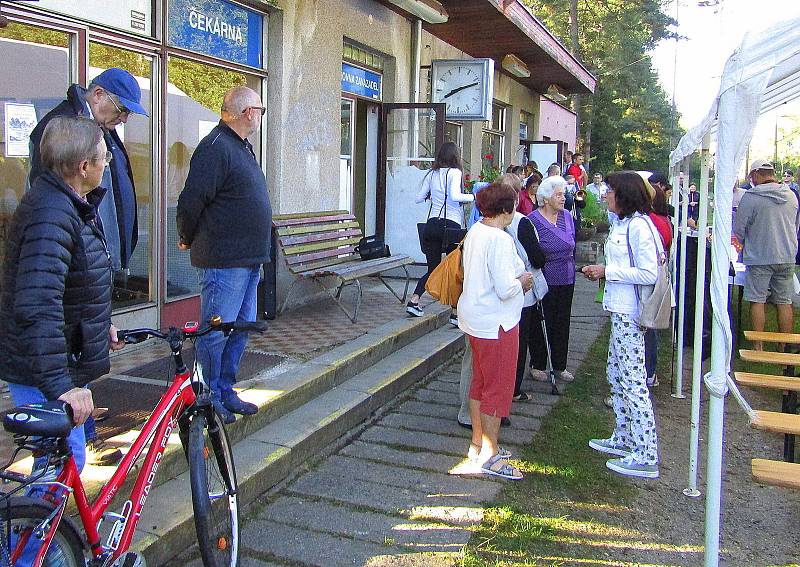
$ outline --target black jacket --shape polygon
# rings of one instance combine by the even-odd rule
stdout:
[[[269,262],[272,215],[265,177],[256,159],[250,143],[221,121],[198,145],[191,159],[187,180],[178,200],[176,213],[178,234],[183,243],[191,245],[191,261],[193,266],[201,268],[228,268],[253,266]]]
[[[48,399],[55,399],[75,386],[82,386],[109,371],[109,332],[111,312],[111,264],[101,230],[96,220],[95,204],[102,198],[105,189],[97,189],[87,196],[91,202],[82,201],[56,174],[45,170],[24,195],[14,214],[9,231],[0,297],[0,365],[5,381],[39,388]]]
[[[43,132],[50,120],[57,116],[89,116],[85,109],[85,103],[83,99],[87,90],[74,83],[67,91],[67,99],[63,101],[41,119],[30,135],[31,155],[31,170],[29,174],[29,180],[31,187],[38,176],[46,171],[41,161],[40,144]],[[138,211],[134,210],[134,216],[131,239],[131,250],[125,250],[125,243],[121,242],[121,260],[123,268],[127,268],[132,254],[138,240]],[[135,194],[135,185],[129,157],[124,145],[115,130],[108,131],[104,130],[104,134],[111,137],[124,154],[128,163],[127,172]],[[120,207],[124,201],[119,192],[119,186],[115,170],[112,166],[111,170],[113,187],[118,220],[126,217]],[[120,227],[121,233],[124,227]]]

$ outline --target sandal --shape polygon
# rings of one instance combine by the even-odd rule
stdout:
[[[471,443],[468,452],[468,460],[477,460],[480,456],[480,447],[477,446]],[[504,459],[511,458],[512,452],[505,448],[498,446],[498,451],[497,455]]]
[[[498,454],[492,457],[483,464],[481,468],[482,473],[502,478],[508,480],[522,480],[523,476],[521,472],[510,464]],[[495,469],[491,468],[496,464],[500,464],[499,468]]]
[[[518,394],[514,394],[512,398],[514,402],[515,401],[520,402],[531,401],[531,396],[526,392],[522,391]]]

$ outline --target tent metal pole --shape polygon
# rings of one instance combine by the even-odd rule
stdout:
[[[679,181],[681,198],[680,243],[679,276],[677,343],[677,354],[675,378],[673,382],[673,390],[671,397],[681,399],[685,398],[683,391],[683,369],[685,312],[687,245],[688,200],[689,171],[690,158],[686,157],[682,162],[681,166],[683,174],[683,179]]]
[[[689,466],[688,487],[682,491],[687,497],[697,497],[701,494],[697,487],[699,435],[700,407],[700,400],[702,380],[702,340],[704,329],[705,295],[706,281],[705,275],[706,261],[706,240],[708,208],[709,180],[709,161],[710,133],[706,132],[703,138],[701,149],[701,163],[700,167],[698,233],[696,273],[693,350],[689,454]]]
[[[673,211],[672,220],[672,226],[677,228],[679,216],[679,200],[678,196],[680,191],[679,178],[679,167],[677,164],[670,167],[669,178],[672,189],[671,193],[670,202]],[[675,372],[677,311],[673,309],[670,329],[671,347],[671,386],[675,381]],[[678,254],[674,253],[670,255],[670,269],[673,297],[678,298],[677,258]],[[673,243],[677,251],[678,233],[673,234]]]
[[[720,517],[721,497],[723,434],[723,425],[725,398],[711,391],[709,406],[709,423],[708,436],[709,440],[706,471],[705,534],[705,567],[715,567],[719,564]],[[724,353],[724,345],[718,346]]]

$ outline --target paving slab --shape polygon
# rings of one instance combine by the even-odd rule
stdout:
[[[466,454],[469,444],[468,440],[454,439],[450,436],[426,432],[406,431],[378,426],[374,426],[367,430],[361,437],[362,441],[381,443],[386,445],[428,451],[439,452],[450,455],[461,456]]]
[[[438,376],[438,379],[445,382],[451,382],[459,383],[460,381],[460,360],[456,366],[459,370],[458,372],[453,371],[445,372]]]
[[[348,507],[320,501],[284,496],[263,510],[256,518],[283,523],[302,528],[308,528],[318,532],[323,532],[376,543],[410,547],[428,551],[443,551],[458,552],[468,541],[472,533],[464,528],[426,522],[410,521],[406,518],[358,510]]]
[[[289,494],[303,495],[307,497],[336,501],[355,506],[368,510],[399,515],[411,515],[418,506],[442,508],[443,507],[480,507],[481,503],[489,501],[493,498],[478,498],[470,494],[457,495],[441,494],[431,494],[429,491],[403,487],[393,487],[389,489],[383,484],[331,474],[312,471],[301,478],[287,489]],[[500,488],[499,482],[495,482],[498,492]]]
[[[378,423],[383,426],[414,431],[424,431],[466,439],[471,439],[471,430],[460,426],[454,419],[444,419],[426,416],[407,414],[398,412],[387,415]],[[502,442],[510,444],[521,445],[529,443],[534,432],[538,430],[541,421],[535,418],[516,416],[512,413],[513,418],[512,427],[503,428],[501,434]]]
[[[429,389],[422,389],[417,391],[414,397],[415,400],[445,405],[456,406],[460,406],[460,398],[458,392],[454,393],[443,392]]]
[[[389,447],[385,445],[369,443],[359,440],[343,448],[340,454],[356,457],[361,459],[370,460],[442,473],[447,473],[463,460],[464,455],[455,456],[423,451],[409,451]]]
[[[316,566],[323,567],[363,565],[371,560],[393,555],[402,552],[399,548],[375,544],[368,542],[298,528],[279,523],[257,519],[247,523],[242,532],[242,541],[248,543],[246,551],[248,555],[257,557],[260,553],[265,560],[277,559],[296,564],[300,562],[305,566]]]
[[[459,382],[453,382],[445,381],[437,379],[428,383],[426,387],[429,389],[446,392],[452,392],[458,395],[459,389]]]

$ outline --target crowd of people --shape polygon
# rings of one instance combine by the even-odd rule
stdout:
[[[521,387],[527,373],[533,380],[571,382],[575,377],[568,371],[571,310],[577,273],[593,281],[604,281],[603,307],[610,313],[612,330],[608,356],[609,405],[615,413],[615,427],[609,438],[587,440],[591,448],[615,457],[607,461],[608,468],[621,474],[645,478],[658,478],[658,455],[655,419],[648,388],[656,384],[657,333],[636,323],[640,307],[639,288],[656,284],[659,262],[665,262],[673,237],[667,201],[670,188],[665,176],[657,173],[646,179],[636,172],[620,171],[604,177],[595,173],[591,184],[580,153],[571,154],[566,168],[552,163],[544,176],[534,165],[509,167],[507,173],[469,195],[459,184],[441,182],[453,168],[460,172],[449,177],[461,180],[460,162],[443,146],[417,197],[418,204],[430,200],[428,227],[442,234],[445,226],[468,231],[463,239],[464,286],[451,320],[467,335],[467,345],[462,364],[458,423],[473,430],[467,456],[469,470],[512,480],[523,478],[521,472],[509,462],[510,453],[499,445],[500,426],[509,419],[513,403],[532,399]],[[588,191],[607,207],[611,227],[605,250],[605,263],[576,268],[576,228],[579,191]],[[420,239],[431,272],[449,250],[431,235]],[[406,310],[415,317],[423,312],[418,303],[425,287],[419,285]],[[459,207],[473,201],[473,224],[459,222],[463,217]],[[432,223],[438,209],[442,213],[448,207],[448,215]]]

